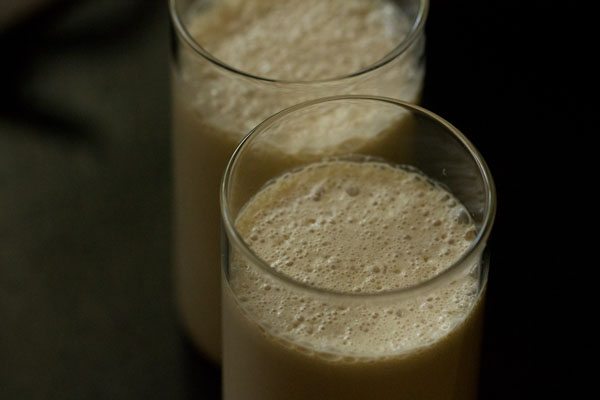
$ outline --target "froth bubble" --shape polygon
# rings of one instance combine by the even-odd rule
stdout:
[[[348,186],[345,191],[349,196],[354,197],[360,194],[360,190],[358,187],[354,186]]]
[[[461,210],[456,220],[458,224],[466,224],[470,223],[470,219],[471,220],[466,210],[462,209],[464,210]]]
[[[465,234],[465,239],[468,241],[473,241],[476,237],[476,233],[475,229],[469,229]]]

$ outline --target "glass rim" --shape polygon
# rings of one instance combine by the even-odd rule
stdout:
[[[229,159],[221,181],[220,190],[221,219],[224,231],[233,245],[239,250],[245,258],[265,272],[268,276],[273,277],[287,285],[315,294],[345,299],[380,299],[414,294],[430,288],[434,288],[454,276],[465,265],[483,253],[494,222],[496,211],[496,189],[491,173],[484,159],[474,145],[455,127],[440,116],[417,105],[386,97],[362,95],[344,95],[326,97],[304,102],[285,109],[267,118],[248,133],[239,143]],[[485,187],[485,204],[483,221],[472,244],[465,251],[460,258],[448,267],[435,275],[423,281],[406,287],[376,292],[362,293],[350,293],[312,286],[297,280],[272,268],[270,264],[257,255],[246,243],[237,229],[228,202],[230,190],[231,176],[246,145],[257,136],[291,113],[324,103],[355,100],[386,103],[401,107],[413,113],[419,114],[433,120],[442,126],[457,139],[463,145],[477,165]]]
[[[178,12],[176,4],[178,0],[169,0],[169,8],[170,16],[178,36],[182,39],[184,43],[194,51],[198,55],[217,66],[232,73],[251,79],[264,82],[283,84],[304,84],[327,83],[336,82],[351,78],[357,77],[378,69],[389,63],[403,54],[423,32],[429,9],[429,0],[417,0],[419,3],[419,8],[407,36],[392,50],[379,60],[352,73],[330,78],[311,80],[297,80],[275,79],[264,76],[253,74],[234,67],[214,56],[209,52],[199,43],[194,39],[187,29],[180,13]]]

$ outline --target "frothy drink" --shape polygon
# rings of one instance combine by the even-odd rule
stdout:
[[[326,291],[322,293],[290,286],[234,251],[230,258],[228,279],[224,284],[224,399],[469,399],[475,397],[481,309],[477,277],[467,271],[437,288],[403,299],[344,296],[340,294],[375,294],[414,286],[435,276],[459,260],[475,239],[476,228],[464,206],[449,192],[417,171],[376,161],[351,161],[336,160],[315,163],[285,174],[267,184],[242,208],[235,222],[236,228],[252,251],[265,262],[266,268],[307,286]]]
[[[198,346],[214,360],[220,360],[219,215],[218,200],[218,185],[227,160],[242,136],[264,119],[288,106],[310,99],[336,94],[360,93],[387,96],[415,102],[419,99],[423,74],[422,58],[423,38],[419,38],[405,51],[382,66],[354,77],[347,77],[376,63],[388,55],[409,35],[414,23],[392,0],[223,0],[194,2],[181,16],[188,33],[211,56],[244,73],[281,81],[271,82],[230,71],[185,46],[178,49],[173,76],[173,96],[175,200],[175,264],[177,303],[185,326]],[[367,117],[341,115],[323,120],[317,128],[312,128],[315,139],[310,146],[334,147],[343,144],[329,127],[361,120],[371,126],[370,131],[353,139],[352,147],[357,148],[371,141],[373,131],[391,122]],[[315,152],[314,148],[297,146],[292,135],[284,151],[301,158],[304,151]]]

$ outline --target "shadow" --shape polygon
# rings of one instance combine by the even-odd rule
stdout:
[[[185,385],[186,398],[196,400],[200,399],[213,400],[221,400],[221,368],[213,362],[202,355],[187,336],[180,334],[181,351],[182,355],[184,381]]]

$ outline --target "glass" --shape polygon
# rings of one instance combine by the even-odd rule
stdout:
[[[302,101],[338,94],[366,94],[386,96],[417,102],[421,92],[424,70],[424,38],[423,29],[428,7],[428,0],[385,0],[401,12],[406,30],[392,33],[393,47],[367,65],[332,76],[327,73],[334,65],[353,66],[364,52],[348,52],[342,58],[343,48],[327,53],[312,62],[301,52],[290,54],[291,70],[298,72],[290,78],[275,72],[282,56],[269,47],[254,55],[262,63],[228,63],[229,59],[220,59],[213,49],[235,59],[234,44],[216,46],[234,24],[248,17],[233,12],[242,7],[246,11],[255,4],[268,13],[272,4],[283,5],[334,4],[382,4],[381,0],[324,1],[224,0],[202,1],[170,0],[170,10],[173,29],[172,50],[172,103],[174,182],[174,270],[177,307],[184,327],[199,349],[215,361],[220,361],[220,335],[219,226],[218,187],[226,162],[244,134],[270,115]],[[365,33],[352,42],[361,43],[375,43],[378,36]],[[260,38],[240,46],[240,53],[265,41]],[[266,38],[285,37],[287,30],[279,26],[279,30]],[[284,25],[295,26],[297,21],[283,17]],[[320,49],[318,40],[308,50]],[[316,77],[313,72],[318,69],[324,74]],[[274,54],[274,60],[259,58]],[[246,33],[243,37],[246,41],[251,35]],[[243,23],[242,29],[252,24]],[[318,26],[332,26],[324,23]]]
[[[496,200],[492,177],[483,159],[471,143],[451,124],[423,108],[393,99],[367,96],[339,96],[310,101],[287,109],[265,120],[244,138],[228,163],[221,188],[221,203],[223,226],[223,386],[225,400],[252,399],[366,398],[381,399],[475,399],[484,295],[489,270],[484,252],[495,214]],[[335,212],[321,210],[301,220],[287,220],[296,211],[281,208],[291,194],[260,204],[257,194],[278,186],[272,182],[296,182],[289,177],[324,160],[345,161],[359,165],[374,163],[397,166],[407,173],[418,170],[428,177],[415,178],[423,186],[440,195],[424,215],[447,209],[459,210],[448,226],[471,225],[464,235],[466,246],[444,267],[399,287],[343,290],[323,284],[318,277],[329,276],[328,267],[360,271],[370,260],[356,270],[352,262],[335,266],[324,256],[320,265],[301,260],[320,246],[331,246],[331,241],[345,240],[342,231],[332,237],[307,233],[301,245],[287,249],[286,255],[268,263],[253,249],[265,240],[278,252],[291,240],[282,226],[292,226],[292,234],[307,224],[328,224],[326,215],[342,214],[343,198],[335,196]],[[381,235],[380,241],[403,234],[399,225],[385,226],[393,220],[368,210],[354,221],[352,236]],[[424,256],[412,267],[419,272],[441,260],[444,253],[428,259]],[[322,203],[327,189],[313,190],[308,181],[303,181],[311,199]],[[253,226],[253,220],[275,215],[286,223]],[[314,144],[315,135],[322,136],[324,128],[335,138],[335,145],[329,147],[329,142]],[[282,272],[287,254],[299,254],[291,273]],[[384,285],[399,266],[393,261],[385,267]],[[346,190],[348,196],[358,196],[369,189],[360,185]],[[291,136],[295,147],[310,148],[300,156],[289,150]],[[365,282],[382,271],[378,267],[367,273]],[[335,272],[330,281],[350,279]],[[397,200],[393,200],[381,212],[388,212]],[[419,240],[427,239],[429,226],[423,223],[425,236]],[[457,237],[441,235],[449,244]],[[393,249],[404,249],[399,242],[393,242]],[[274,180],[287,172],[287,180]],[[418,200],[423,193],[414,192],[412,196]]]

